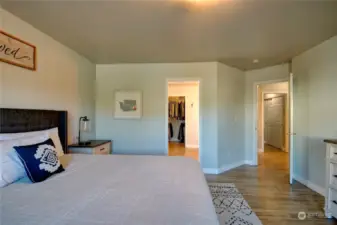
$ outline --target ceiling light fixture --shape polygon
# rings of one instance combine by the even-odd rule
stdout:
[[[213,6],[217,4],[218,2],[218,0],[183,0],[189,4],[188,8],[201,8]]]
[[[257,64],[255,63],[259,63],[259,60],[258,59],[254,59],[253,62],[253,63]]]
[[[214,3],[218,2],[218,0],[186,0],[189,2],[199,4],[203,4]]]

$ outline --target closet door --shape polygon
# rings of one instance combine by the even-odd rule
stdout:
[[[268,141],[267,143],[277,148],[281,149],[283,148],[284,138],[284,98],[285,97],[281,96],[272,99],[270,104],[268,105],[267,112],[267,131]]]
[[[264,101],[264,143],[262,144],[267,143],[268,145],[269,141],[269,137],[268,133],[269,135],[268,129],[269,131],[268,120],[268,110],[269,106],[272,102],[272,99],[267,99],[265,100]]]

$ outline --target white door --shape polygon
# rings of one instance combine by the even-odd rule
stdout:
[[[268,129],[268,125],[267,121],[268,115],[268,109],[272,102],[272,99],[265,99],[264,102],[264,144],[269,142]]]
[[[294,133],[294,125],[293,121],[294,117],[294,78],[292,73],[290,73],[289,82],[289,100],[288,98],[289,106],[289,132],[286,133],[289,135],[289,179],[290,179],[289,183],[292,184],[293,182],[293,165],[294,145],[294,135],[296,135],[296,133]]]
[[[278,96],[280,97],[275,97],[273,98],[267,103],[265,119],[265,124],[267,136],[266,143],[280,149],[283,149],[284,145],[284,125],[285,111],[284,96]]]

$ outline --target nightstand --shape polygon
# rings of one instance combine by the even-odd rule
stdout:
[[[111,154],[112,152],[112,141],[108,140],[90,140],[91,143],[87,145],[72,144],[68,146],[68,153],[73,154],[89,154],[102,155]]]

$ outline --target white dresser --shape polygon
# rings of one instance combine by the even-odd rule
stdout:
[[[329,218],[333,217],[337,218],[337,140],[323,140],[326,144],[326,184],[325,211],[325,215]]]

